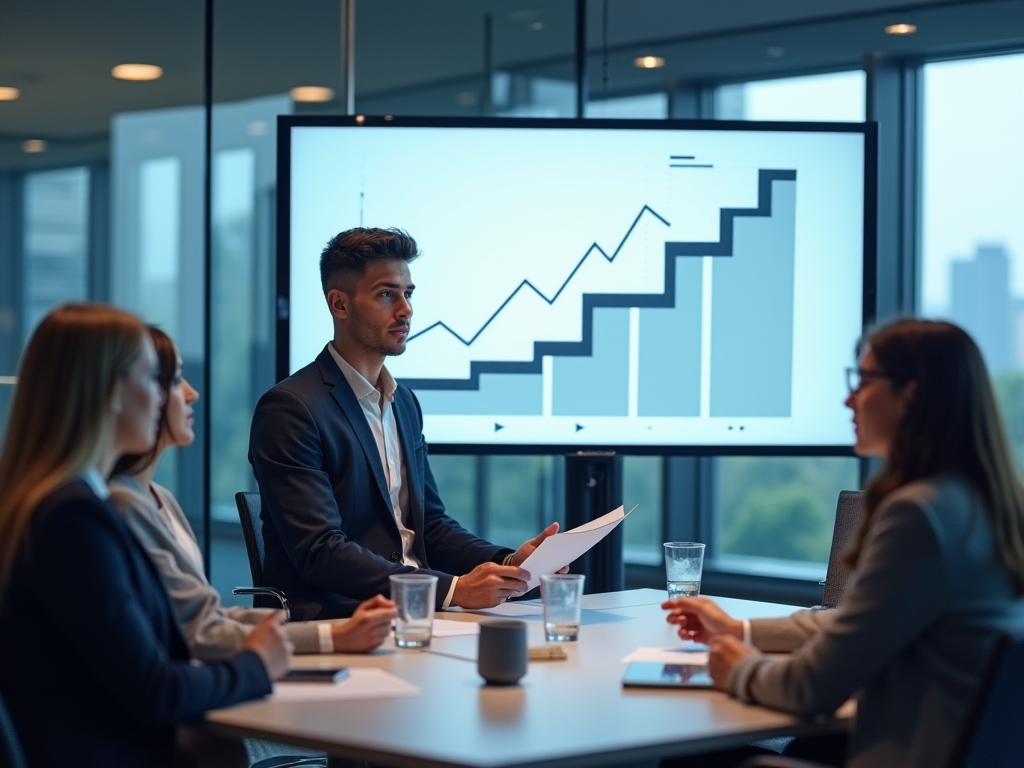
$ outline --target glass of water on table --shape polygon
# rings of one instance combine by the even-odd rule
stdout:
[[[701,543],[689,542],[665,542],[664,547],[664,554],[666,569],[668,597],[670,601],[681,596],[695,597],[699,596],[705,545]]]
[[[390,576],[391,597],[397,605],[397,618],[395,628],[395,643],[400,648],[429,648],[435,609],[436,588],[438,577],[426,574],[401,574]]]

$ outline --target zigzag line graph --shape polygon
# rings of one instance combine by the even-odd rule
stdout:
[[[644,205],[611,256],[595,242],[590,247],[556,292],[549,298],[527,279],[523,280],[501,304],[481,327],[467,340],[441,320],[429,326],[424,330],[410,336],[409,342],[437,328],[441,327],[468,347],[473,343],[522,289],[529,288],[550,306],[555,302],[592,253],[597,252],[610,263],[614,261],[645,213],[650,213],[665,225],[670,226],[669,222],[648,206]]]
[[[676,257],[731,257],[733,253],[735,219],[742,217],[769,217],[772,212],[772,182],[777,181],[796,181],[796,170],[762,170],[758,174],[758,204],[756,208],[724,208],[720,210],[720,239],[716,242],[665,242],[665,291],[660,294],[583,294],[581,341],[539,341],[534,343],[534,358],[530,361],[471,361],[469,379],[399,378],[401,383],[413,389],[432,390],[479,390],[480,373],[537,374],[542,372],[543,356],[590,356],[593,352],[593,309],[603,307],[671,308],[675,306]],[[618,246],[610,256],[594,242],[554,295],[550,299],[525,279],[497,309],[480,329],[466,340],[441,320],[410,337],[411,341],[438,328],[445,330],[467,346],[471,345],[496,318],[521,289],[529,287],[550,305],[558,298],[589,256],[596,251],[610,262],[618,255],[644,214],[649,212],[668,227],[669,222],[645,204]]]

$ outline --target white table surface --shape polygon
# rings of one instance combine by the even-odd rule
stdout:
[[[423,689],[417,697],[351,701],[269,703],[262,701],[211,712],[206,717],[211,730],[228,735],[260,738],[324,750],[332,755],[402,768],[549,766],[568,768],[654,761],[667,756],[701,752],[773,736],[815,733],[846,727],[841,721],[804,721],[789,715],[742,703],[717,691],[622,688],[621,680],[626,668],[619,660],[640,646],[671,647],[680,643],[659,605],[666,593],[648,589],[585,596],[579,642],[562,644],[569,650],[567,661],[533,661],[519,686],[488,687],[476,673],[476,635],[434,638],[428,651],[398,650],[391,640],[370,655],[295,655],[293,667],[379,666]],[[731,615],[742,618],[786,615],[794,608],[775,604],[715,598]],[[544,644],[542,617],[526,617],[530,646]],[[437,616],[450,620],[481,621],[492,617],[472,613],[451,611]]]

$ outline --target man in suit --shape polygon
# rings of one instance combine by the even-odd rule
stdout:
[[[262,395],[252,422],[249,457],[261,491],[266,582],[285,591],[292,603],[294,619],[307,620],[349,616],[361,599],[389,592],[389,575],[418,571],[438,576],[437,609],[491,607],[526,590],[528,574],[518,567],[544,539],[558,531],[556,522],[515,551],[481,540],[446,515],[429,466],[420,407],[412,391],[396,383],[384,365],[386,356],[404,353],[410,326],[413,285],[408,264],[420,255],[414,240],[402,231],[358,228],[337,234],[321,253],[321,283],[334,325],[334,337],[314,361]]]

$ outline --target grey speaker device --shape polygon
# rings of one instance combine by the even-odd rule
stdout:
[[[528,657],[527,638],[527,628],[525,622],[514,620],[493,620],[480,623],[480,629],[478,651],[478,672],[489,685],[514,685],[526,674]]]

